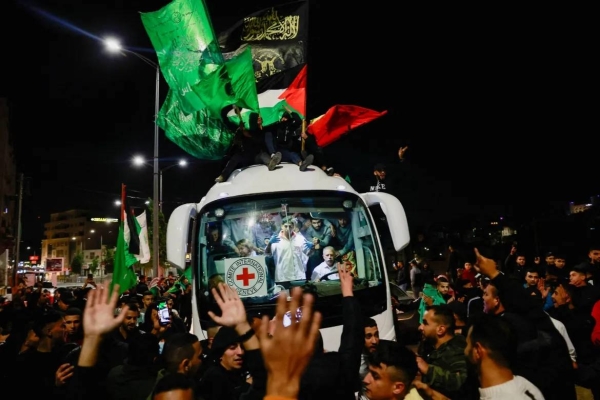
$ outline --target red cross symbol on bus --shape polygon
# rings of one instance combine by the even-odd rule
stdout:
[[[254,279],[255,278],[255,274],[254,273],[250,273],[249,274],[247,266],[243,268],[243,273],[239,275],[236,275],[236,280],[244,281],[243,282],[243,286],[248,286],[249,284],[250,279]]]

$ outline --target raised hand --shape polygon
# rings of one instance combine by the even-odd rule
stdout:
[[[313,314],[312,306],[314,298],[309,294],[302,296],[302,290],[297,287],[292,290],[292,299],[289,306],[285,295],[279,295],[277,302],[276,315],[272,332],[272,337],[268,337],[269,319],[266,315],[262,321],[259,335],[260,347],[268,374],[266,395],[297,398],[299,392],[300,380],[313,355],[321,321],[321,315],[317,312]],[[284,314],[290,309],[293,321],[291,325],[287,327],[283,326]],[[296,310],[302,306],[303,313],[300,321],[296,321]]]
[[[492,279],[496,277],[499,273],[496,263],[494,260],[486,258],[480,254],[476,247],[474,250],[476,257],[476,266],[479,271],[484,275]]]
[[[353,286],[354,280],[352,275],[350,271],[351,271],[352,266],[345,263],[337,263],[338,276],[339,276],[342,293],[343,297],[353,296]]]
[[[122,323],[128,310],[128,306],[123,307],[119,315],[114,316],[119,294],[119,285],[114,285],[112,294],[109,300],[109,289],[102,287],[94,290],[90,290],[88,294],[88,299],[83,314],[84,335],[101,337],[112,331]]]
[[[248,321],[247,320],[245,308],[236,290],[220,282],[217,289],[213,288],[212,293],[221,310],[221,316],[218,316],[211,311],[207,311],[209,315],[217,324],[233,328]]]
[[[399,158],[402,160],[404,159],[405,152],[408,150],[408,146],[403,146],[405,147],[400,147],[398,153]]]

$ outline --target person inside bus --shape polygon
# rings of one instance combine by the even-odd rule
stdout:
[[[314,245],[302,235],[295,227],[293,218],[286,218],[283,223],[280,232],[269,240],[265,253],[271,257],[275,268],[275,282],[287,282],[306,278],[306,269],[309,256],[314,252]]]
[[[222,241],[222,236],[220,230],[217,226],[212,226],[209,230],[207,245],[209,255],[217,254],[222,255],[233,252],[237,252],[237,249],[232,246],[228,246],[227,243]]]
[[[329,246],[332,239],[332,233],[331,224],[326,224],[323,219],[317,218],[311,218],[311,224],[304,233],[304,236],[312,243],[314,250],[309,257],[307,265],[306,275],[306,279],[310,280],[312,276],[312,273],[317,266],[322,263],[323,257],[323,249],[328,246]]]
[[[336,221],[332,221],[332,227],[333,225],[332,234],[333,239],[331,243],[334,247],[336,251],[336,256],[343,256],[355,249],[354,244],[354,239],[349,217],[346,215],[339,217]]]
[[[264,251],[264,250],[268,244],[270,238],[278,232],[278,227],[281,226],[281,223],[277,224],[277,220],[281,218],[278,214],[264,213],[258,218],[258,223],[254,224],[251,228],[252,244],[255,248],[258,248]]]
[[[332,246],[328,246],[323,249],[323,262],[316,267],[313,271],[311,276],[311,280],[315,282],[321,281],[321,278],[338,270],[335,261],[335,250]],[[336,280],[340,278],[336,272],[335,274],[329,275],[328,280]]]
[[[261,254],[265,252],[260,248],[256,248],[252,246],[252,242],[248,239],[242,239],[236,242],[239,257],[246,257],[257,256],[257,254]]]

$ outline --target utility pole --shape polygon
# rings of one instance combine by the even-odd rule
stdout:
[[[24,175],[22,172],[19,176],[18,213],[17,232],[17,236],[15,254],[15,261],[13,267],[13,290],[16,290],[18,284],[17,280],[18,276],[18,268],[20,260],[20,245],[22,234],[22,225],[21,221],[22,211],[22,203],[24,188]]]

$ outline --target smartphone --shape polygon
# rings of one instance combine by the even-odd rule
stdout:
[[[162,302],[158,304],[158,311],[159,321],[160,325],[165,326],[171,323],[171,318],[169,310],[166,302]]]

